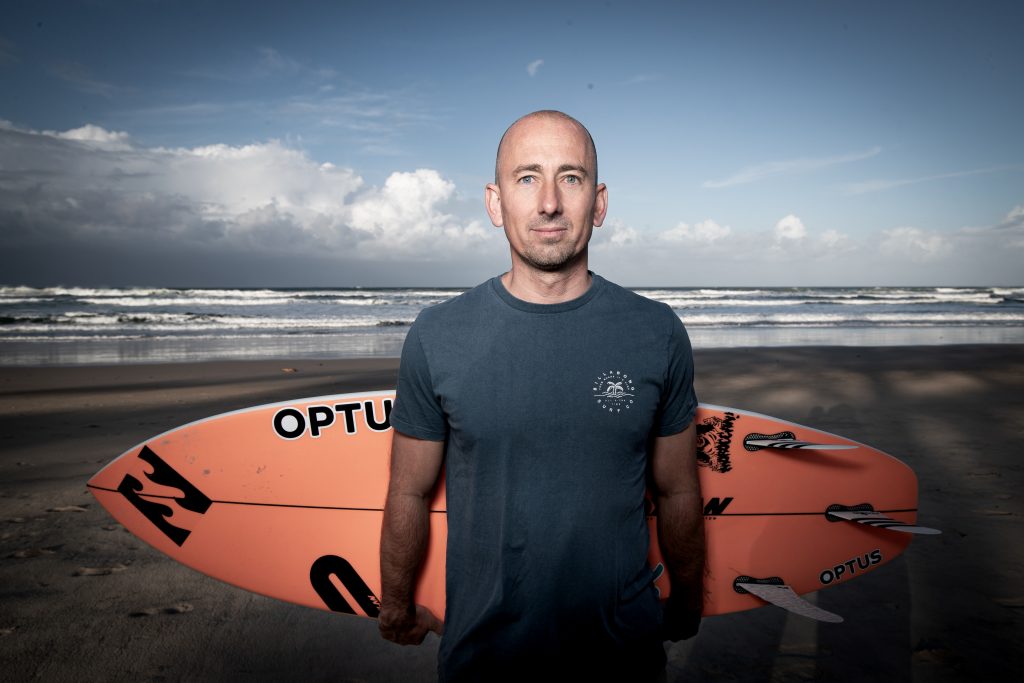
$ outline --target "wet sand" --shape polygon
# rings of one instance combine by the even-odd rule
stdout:
[[[307,396],[394,387],[396,359],[346,361],[276,361],[33,368],[0,366],[0,661],[3,680],[98,681],[252,680],[261,681],[433,681],[437,638],[417,648],[403,648],[380,640],[375,622],[290,605],[230,587],[173,562],[124,531],[87,493],[84,482],[105,462],[143,439],[192,420],[247,406]],[[1020,492],[1024,479],[1024,347],[1007,345],[894,348],[797,348],[697,352],[698,393],[702,401],[766,413],[844,435],[887,451],[913,466],[920,479],[920,522],[944,530],[943,536],[917,538],[903,556],[856,581],[817,593],[816,603],[847,618],[845,624],[816,624],[772,607],[705,620],[698,638],[669,646],[669,681],[923,681],[1012,680],[1024,669],[1024,510]]]

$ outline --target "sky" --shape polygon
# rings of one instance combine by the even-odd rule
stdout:
[[[1021,285],[1024,280],[1024,2],[871,1],[733,2],[259,2],[5,0],[0,33],[0,285],[238,287],[287,286],[470,286],[509,268],[508,244],[483,211],[483,188],[492,178],[497,141],[511,121],[535,109],[561,109],[583,122],[597,141],[601,180],[609,186],[609,217],[590,243],[590,268],[625,286],[764,286]]]

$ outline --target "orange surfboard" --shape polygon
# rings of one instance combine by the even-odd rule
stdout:
[[[176,428],[126,451],[93,476],[87,486],[107,510],[132,533],[174,559],[205,574],[253,592],[312,607],[371,617],[376,616],[380,591],[379,547],[382,511],[387,489],[391,432],[389,420],[393,391],[309,398],[226,413]],[[742,410],[702,405],[697,414],[699,470],[707,536],[706,616],[744,610],[772,602],[816,619],[840,620],[796,596],[846,582],[889,562],[906,548],[912,534],[932,531],[916,526],[917,481],[910,467],[876,449],[827,433]],[[417,589],[417,601],[443,617],[445,601],[446,504],[442,482],[431,504],[430,542]],[[650,562],[663,598],[671,591],[657,544],[652,505]]]

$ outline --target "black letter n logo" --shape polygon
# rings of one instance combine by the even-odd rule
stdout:
[[[179,489],[183,495],[174,499],[178,506],[184,509],[203,514],[211,506],[211,500],[163,460],[146,445],[137,456],[153,467],[153,473],[145,475],[151,482],[160,485]],[[144,485],[132,475],[126,474],[117,489],[137,509],[175,544],[181,546],[190,534],[190,530],[178,527],[168,522],[167,518],[173,514],[173,510],[168,506],[143,498],[139,494],[143,491]]]
[[[725,510],[732,501],[734,497],[725,497],[723,500],[717,497],[713,497],[708,500],[704,508],[703,513],[704,516],[715,516],[723,514]]]

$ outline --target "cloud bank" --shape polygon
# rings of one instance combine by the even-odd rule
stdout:
[[[314,160],[304,151],[275,140],[236,146],[221,144],[187,148],[145,147],[126,133],[89,125],[66,131],[27,130],[0,121],[0,284],[71,283],[202,285],[472,285],[508,267],[507,246],[500,232],[490,227],[479,204],[461,199],[454,182],[434,168],[394,171],[379,185],[368,184],[356,169]],[[912,225],[883,226],[854,235],[794,213],[766,218],[760,225],[732,226],[714,217],[679,217],[667,226],[635,226],[627,216],[613,216],[594,232],[591,251],[593,269],[629,286],[1019,283],[1019,264],[1024,248],[1024,206],[1018,205],[990,225],[943,232]],[[122,272],[126,262],[135,262],[134,270]]]
[[[0,222],[4,227],[0,242],[9,245],[115,242],[144,242],[260,252],[303,254],[343,253],[350,258],[430,260],[469,250],[488,237],[479,220],[463,221],[445,209],[454,197],[455,186],[433,168],[391,173],[382,187],[368,187],[355,170],[313,161],[304,152],[275,141],[240,146],[214,145],[191,148],[148,148],[134,144],[127,134],[89,125],[63,132],[22,130],[5,123],[0,126]]]

